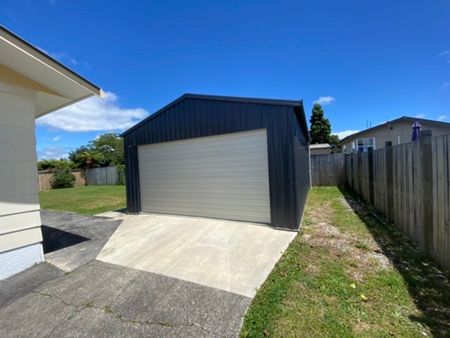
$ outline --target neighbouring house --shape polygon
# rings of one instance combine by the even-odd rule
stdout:
[[[421,130],[432,130],[432,136],[436,136],[450,133],[450,123],[439,121],[417,118],[404,116],[399,118],[362,131],[348,136],[341,141],[340,142],[343,153],[364,152],[377,149],[384,148],[386,142],[390,141],[393,145],[410,142],[412,141],[412,127],[415,122],[419,122],[421,126]]]
[[[146,212],[185,215],[266,223],[278,228],[298,230],[309,186],[308,131],[302,101],[276,100],[185,94],[127,131],[123,133],[126,159],[127,210],[132,213]]]
[[[310,144],[310,155],[319,155],[330,154],[332,150],[332,148],[330,144],[326,143],[320,143],[318,144]]]
[[[35,119],[63,107],[88,97],[102,94],[100,89],[11,32],[0,26],[0,280],[42,261],[43,257],[40,210],[38,195],[35,140]]]

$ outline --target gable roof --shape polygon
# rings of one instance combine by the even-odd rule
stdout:
[[[14,77],[19,82],[24,83],[25,78],[30,80],[29,84],[38,94],[36,98],[36,116],[38,117],[88,97],[95,95],[101,96],[102,92],[100,88],[93,84],[48,55],[44,52],[21,38],[4,27],[0,25],[0,63],[4,77],[9,78]]]
[[[408,116],[402,116],[402,117],[389,121],[367,129],[361,131],[350,135],[341,140],[339,143],[343,143],[348,140],[362,135],[366,133],[380,129],[386,126],[387,125],[402,122],[408,122],[412,123],[417,121],[418,122],[422,124],[434,125],[435,126],[442,127],[446,127],[450,128],[450,123],[446,122],[426,119],[410,117]]]
[[[310,149],[330,149],[332,148],[330,144],[326,143],[319,143],[317,144],[310,144]]]
[[[123,137],[130,133],[144,124],[164,113],[174,106],[187,99],[205,100],[212,101],[232,102],[237,103],[250,103],[267,105],[286,106],[297,108],[303,108],[303,101],[289,100],[270,99],[252,98],[242,97],[224,96],[210,95],[198,94],[186,93],[141,121],[132,127],[122,133],[121,136]],[[306,120],[304,114],[300,114],[301,121],[303,130],[305,127],[307,132],[307,127]]]

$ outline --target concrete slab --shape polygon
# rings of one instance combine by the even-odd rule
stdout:
[[[41,216],[43,224],[43,232],[45,260],[54,265],[65,272],[69,272],[94,260],[104,245],[122,221],[101,217],[87,216],[66,212],[57,212],[45,210],[41,210]]]
[[[97,259],[105,262],[163,275],[231,292],[248,297],[253,297],[289,244],[297,233],[288,231],[278,230],[259,224],[192,217],[150,214],[139,214],[125,217],[122,223],[101,251]]]
[[[101,262],[94,261],[72,272],[47,282],[28,294],[0,309],[0,337],[160,337],[237,337],[244,314],[251,300],[246,297],[155,274]]]

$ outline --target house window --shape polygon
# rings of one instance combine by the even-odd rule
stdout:
[[[365,138],[363,139],[357,139],[356,143],[357,145],[357,151],[360,152],[367,152],[370,150],[374,150],[375,148],[375,138]]]

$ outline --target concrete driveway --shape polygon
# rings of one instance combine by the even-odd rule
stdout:
[[[56,260],[58,266],[47,263],[37,265],[0,283],[0,337],[32,337],[91,336],[108,337],[113,336],[140,337],[144,336],[185,337],[233,337],[238,335],[243,318],[257,287],[262,283],[295,234],[254,224],[187,217],[155,215],[125,216],[121,214],[111,214],[112,219],[50,213],[43,217],[49,227],[76,235],[72,240],[70,235],[61,241],[61,234],[55,236],[59,239],[48,257]],[[106,242],[96,261],[95,256]],[[87,230],[86,224],[91,224],[92,229]],[[61,248],[61,242],[70,245]]]
[[[204,218],[155,214],[128,215],[114,234],[102,249],[97,259],[101,261],[163,275],[219,289],[252,298],[296,234],[295,232],[276,230],[264,225],[245,222],[231,221]]]

